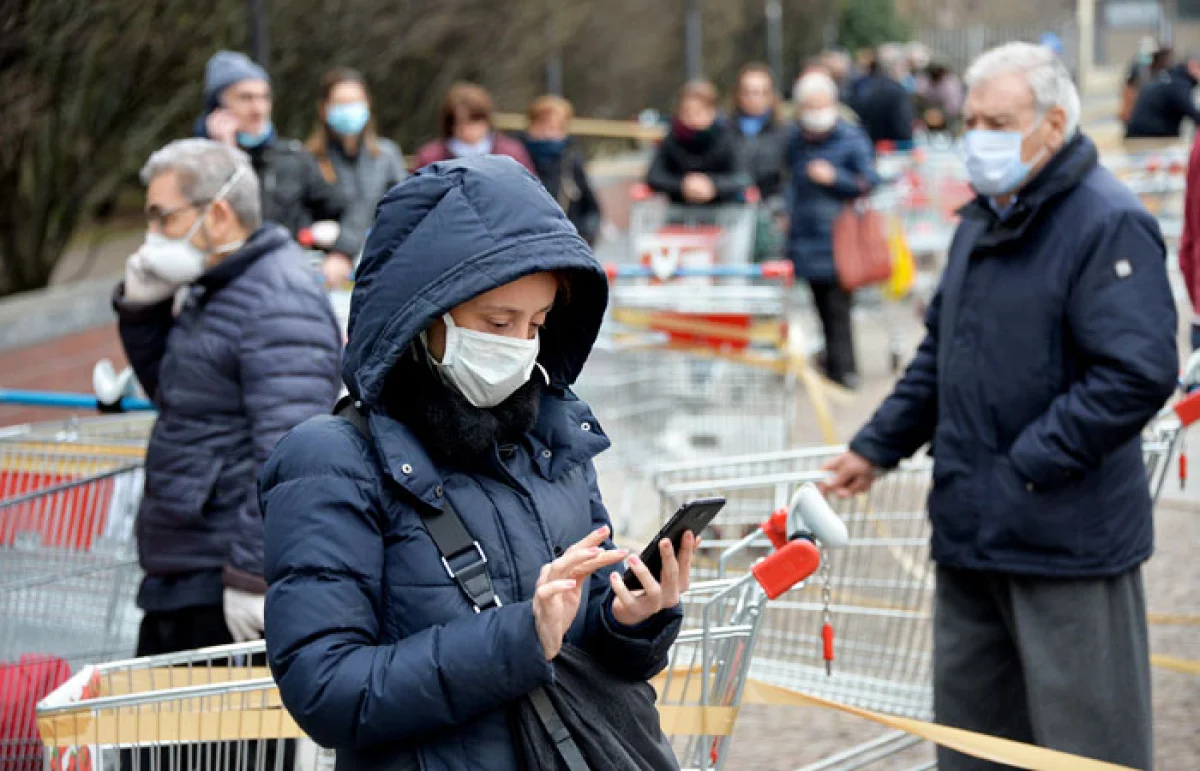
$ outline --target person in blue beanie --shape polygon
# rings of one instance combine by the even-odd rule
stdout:
[[[340,221],[347,210],[346,202],[334,186],[326,182],[315,159],[298,140],[278,138],[272,120],[272,93],[268,74],[262,67],[240,52],[219,51],[210,58],[205,69],[204,110],[195,127],[196,136],[212,139],[246,152],[259,179],[263,220],[283,225],[294,236],[317,221]],[[328,251],[326,260],[346,264],[356,252],[355,242],[362,234],[353,227],[342,227],[336,241],[323,245]]]
[[[657,545],[664,560],[660,583],[636,556],[628,557],[645,590],[629,591],[616,566],[629,555],[614,547],[593,459],[611,444],[595,415],[571,390],[597,338],[607,305],[608,279],[587,245],[539,181],[510,157],[490,155],[434,162],[392,189],[381,202],[363,253],[353,294],[342,378],[364,427],[336,414],[316,417],[293,430],[277,447],[259,482],[266,529],[266,636],[269,662],[285,706],[309,737],[336,750],[340,770],[516,771],[523,766],[508,714],[531,693],[554,682],[558,655],[565,643],[582,650],[613,676],[637,682],[662,671],[682,622],[681,593],[686,587],[696,539],[685,536],[677,559],[667,538]],[[473,544],[444,558],[432,533],[453,511]],[[456,577],[488,575],[491,601],[475,604]]]

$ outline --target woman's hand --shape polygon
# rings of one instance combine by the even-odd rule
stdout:
[[[551,660],[557,656],[566,633],[575,619],[582,597],[582,588],[590,575],[597,570],[621,562],[628,553],[619,549],[605,549],[600,546],[609,537],[609,528],[605,525],[569,548],[558,558],[541,569],[532,605],[536,628],[546,659]]]
[[[679,604],[681,595],[690,586],[690,571],[692,560],[700,542],[690,531],[684,533],[678,558],[669,539],[662,539],[659,544],[662,564],[661,583],[656,581],[646,566],[637,555],[631,555],[629,559],[631,569],[640,581],[643,588],[635,592],[627,588],[619,571],[615,571],[609,576],[614,593],[612,613],[615,620],[624,626],[636,626],[662,610],[672,608]]]

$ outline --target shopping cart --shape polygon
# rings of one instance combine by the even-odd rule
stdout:
[[[205,771],[232,768],[254,771],[321,771],[333,766],[333,753],[310,742],[283,707],[275,684],[264,664],[265,643],[258,641],[181,653],[86,666],[37,705],[37,725],[51,771]],[[658,681],[664,731],[675,736],[675,748],[688,768],[721,769],[741,700],[758,624],[767,601],[815,571],[819,558],[812,541],[800,537],[787,542],[745,576],[697,584],[685,596],[685,626],[671,652],[670,663]]]
[[[1186,177],[1189,149],[1185,144],[1172,148],[1164,148],[1151,152],[1105,155],[1104,164],[1136,194],[1150,213],[1158,219],[1164,238],[1171,243],[1177,243],[1182,233],[1184,198],[1186,191]]]
[[[0,766],[13,771],[40,771],[42,762],[33,722],[35,702],[65,678],[74,666],[130,653],[134,648],[140,615],[133,602],[140,575],[132,538],[133,522],[140,499],[147,418],[140,415],[84,419],[11,427],[0,433],[0,620]]]
[[[667,258],[689,268],[717,264],[749,264],[753,254],[757,225],[757,191],[747,195],[747,202],[709,205],[692,205],[674,204],[661,196],[656,196],[643,184],[633,187],[629,232],[630,250],[627,262],[646,265]]]
[[[839,550],[826,550],[819,579],[795,588],[765,609],[750,677],[787,689],[886,714],[927,720],[932,717],[931,662],[934,570],[928,554],[929,526],[924,507],[931,482],[931,461],[922,456],[879,478],[868,494],[829,502],[848,528],[849,545]],[[716,495],[729,499],[721,521],[727,525],[747,525],[761,520],[764,511],[789,511],[801,486],[824,479],[823,465],[841,452],[842,448],[813,448],[662,466],[653,475],[664,519],[685,500]],[[1175,454],[1184,459],[1182,440],[1186,427],[1200,419],[1200,392],[1170,404],[1146,429],[1143,436],[1146,469],[1154,497],[1161,492]],[[737,569],[766,546],[766,535],[755,533],[736,543],[728,539],[706,539],[704,546],[723,552],[721,559],[700,560],[696,573],[701,578]],[[877,755],[883,746],[899,752],[912,744],[895,737],[887,743],[874,740],[858,749]],[[823,635],[826,624],[837,633],[832,678],[826,671],[827,641]],[[1179,467],[1181,478],[1187,474],[1185,461]]]

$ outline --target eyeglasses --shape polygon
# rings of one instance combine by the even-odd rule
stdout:
[[[190,209],[198,208],[210,202],[206,200],[191,202],[167,209],[163,209],[156,206],[151,206],[145,210],[145,219],[148,228],[152,228],[157,225],[159,230],[165,229],[172,218],[177,214],[183,211]]]

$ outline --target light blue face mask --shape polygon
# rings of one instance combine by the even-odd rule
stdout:
[[[327,125],[335,132],[343,136],[356,136],[363,131],[370,119],[370,109],[366,102],[355,102],[351,103],[335,104],[328,108],[326,118]]]
[[[447,149],[457,158],[473,157],[486,155],[492,153],[493,139],[490,135],[478,142],[470,144],[456,138],[451,138],[446,141]]]
[[[1040,125],[1040,120],[1027,135],[1019,131],[971,130],[964,135],[962,148],[969,181],[974,190],[981,195],[996,196],[1013,192],[1024,183],[1034,165],[1040,161],[1047,150],[1042,150],[1029,162],[1022,161],[1022,141]]]
[[[273,137],[274,133],[273,123],[268,121],[261,132],[255,133],[240,131],[237,132],[237,142],[240,147],[247,149],[252,149],[263,145]]]

